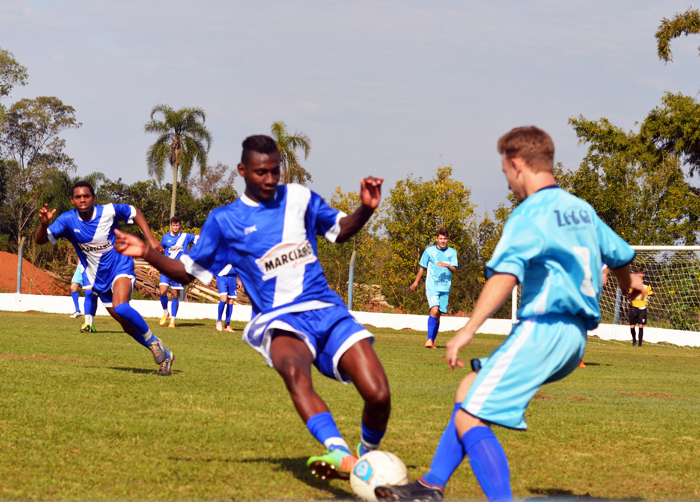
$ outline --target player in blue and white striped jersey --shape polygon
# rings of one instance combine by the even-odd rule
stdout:
[[[355,385],[365,402],[361,423],[362,431],[359,454],[378,447],[387,427],[390,411],[390,394],[385,372],[372,347],[374,336],[354,319],[339,296],[329,288],[317,256],[316,236],[322,235],[332,242],[345,242],[361,229],[380,203],[382,179],[369,177],[361,181],[361,205],[353,214],[347,215],[328,206],[319,195],[300,185],[279,186],[281,156],[273,139],[267,136],[252,136],[243,141],[243,153],[238,169],[246,184],[245,193],[232,204],[212,210],[201,230],[199,243],[181,261],[171,260],[156,253],[138,239],[120,232],[116,244],[117,250],[130,256],[143,257],[158,269],[182,283],[191,282],[195,277],[207,283],[229,263],[242,282],[253,306],[253,318],[244,330],[243,340],[261,354],[269,365],[275,368],[284,380],[297,410],[312,435],[327,448],[326,455],[310,458],[307,464],[313,474],[322,478],[336,477],[348,479],[356,460],[341,435],[325,403],[312,387],[311,364],[315,365],[324,376]]]
[[[160,365],[159,375],[170,375],[174,356],[151,331],[142,317],[129,303],[135,279],[133,259],[123,256],[114,250],[115,230],[119,221],[137,224],[152,247],[161,252],[161,246],[152,234],[142,213],[133,206],[116,204],[94,205],[95,193],[91,184],[80,180],[71,188],[71,201],[75,208],[60,215],[52,225],[48,226],[56,211],[50,210],[46,204],[39,212],[40,224],[34,237],[38,244],[55,243],[61,238],[66,238],[74,247],[81,263],[85,268],[85,275],[112,317],[120,323],[125,332],[151,351],[156,362]]]
[[[171,231],[163,235],[161,242],[165,255],[173,259],[178,259],[189,252],[189,247],[197,242],[198,236],[188,233],[180,232],[181,225],[181,221],[179,217],[173,216],[170,221],[170,225]],[[159,284],[160,301],[163,308],[163,315],[159,323],[162,327],[170,319],[169,328],[175,328],[175,320],[178,313],[180,292],[184,289],[183,285],[169,278],[165,274],[161,274]],[[172,299],[171,312],[168,312],[167,306],[168,302],[167,291],[170,286],[172,294]]]

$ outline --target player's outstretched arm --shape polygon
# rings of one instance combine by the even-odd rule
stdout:
[[[184,265],[180,260],[176,260],[165,256],[137,237],[120,231],[115,228],[115,250],[124,255],[144,259],[154,267],[171,279],[183,284],[187,284],[191,282],[196,278],[186,272]]]
[[[159,252],[163,254],[163,249],[161,243],[156,239],[151,230],[142,212],[137,208],[135,208],[136,212],[136,216],[134,217],[134,221],[139,227],[144,235],[149,246]]]
[[[456,366],[463,367],[464,365],[458,358],[459,350],[470,343],[479,327],[500,307],[512,292],[517,282],[516,276],[508,274],[494,274],[487,280],[468,321],[466,325],[458,331],[454,337],[447,343],[446,350],[446,357],[451,370]]]
[[[40,224],[35,235],[35,240],[40,246],[49,242],[47,230],[50,222],[56,212],[56,209],[50,210],[48,208],[48,204],[46,204],[39,210]]]
[[[346,242],[362,228],[370,218],[379,205],[381,198],[381,186],[384,178],[375,178],[371,176],[361,180],[361,187],[360,196],[362,203],[352,214],[341,219],[339,223],[340,227],[340,231],[335,241],[339,243]]]
[[[414,281],[409,288],[410,290],[415,292],[417,290],[419,283],[420,279],[421,279],[424,272],[424,268],[419,266],[419,270],[416,277]]]
[[[629,300],[632,300],[645,291],[643,280],[636,274],[632,274],[629,264],[623,267],[611,270],[616,278],[621,291],[626,292],[630,291],[627,296]]]

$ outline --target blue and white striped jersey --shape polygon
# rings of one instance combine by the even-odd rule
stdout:
[[[55,244],[59,238],[66,238],[74,247],[81,263],[85,268],[85,275],[97,292],[105,292],[111,289],[112,283],[115,278],[115,271],[120,270],[130,265],[133,273],[133,259],[118,253],[114,250],[115,235],[114,230],[120,220],[132,224],[137,211],[132,205],[108,204],[105,205],[95,205],[92,218],[85,222],[79,217],[77,209],[70,210],[60,215],[48,229],[48,239]]]
[[[458,259],[456,249],[448,247],[444,250],[440,250],[437,245],[426,248],[420,260],[419,265],[427,270],[426,279],[426,291],[431,292],[450,292],[452,273],[447,267],[441,267],[436,263],[445,262],[452,266],[458,267]]]
[[[329,241],[334,242],[340,230],[339,221],[346,214],[328,206],[319,195],[300,185],[292,184],[278,187],[275,200],[257,203],[244,195],[230,205],[218,208],[211,212],[201,230],[199,241],[189,254],[181,257],[188,273],[207,283],[227,265],[233,264],[232,270],[241,280],[251,300],[254,315],[271,311],[286,306],[285,311],[294,312],[323,308],[334,305],[344,306],[342,299],[330,289],[317,257],[316,235],[324,235]]]
[[[582,317],[586,322],[586,330],[594,329],[600,321],[599,301],[602,289],[602,262],[614,269],[624,266],[634,259],[635,251],[603,222],[588,203],[553,185],[540,190],[523,201],[512,213],[505,224],[501,238],[490,261],[486,265],[486,278],[496,273],[507,273],[515,276],[522,285],[520,307],[517,314],[520,319],[543,314],[569,314]]]
[[[171,232],[169,232],[163,235],[161,242],[165,255],[173,259],[179,259],[184,254],[188,254],[190,244],[195,244],[199,237],[193,234],[181,232],[174,236]]]

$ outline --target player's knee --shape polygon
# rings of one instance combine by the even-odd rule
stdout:
[[[285,356],[274,362],[275,368],[284,380],[288,387],[304,385],[309,381],[309,377],[308,372],[306,372],[297,358],[292,356]]]
[[[386,410],[390,409],[391,405],[391,397],[389,388],[387,384],[383,382],[383,384],[375,386],[372,393],[365,398],[366,403],[374,408],[384,409]]]

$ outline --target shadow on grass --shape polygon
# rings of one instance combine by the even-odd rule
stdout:
[[[317,478],[310,474],[306,466],[308,457],[286,458],[274,458],[264,457],[262,458],[246,459],[241,461],[241,463],[266,463],[276,465],[279,470],[283,470],[289,472],[298,480],[315,489],[323,491],[328,493],[339,499],[355,499],[348,484],[348,490],[340,489],[332,486],[326,481]]]
[[[108,367],[108,369],[113,370],[133,373],[136,374],[152,374],[157,375],[158,369],[131,368],[127,367]],[[182,371],[174,369],[170,371],[174,374]]]
[[[610,501],[639,502],[644,500],[643,498],[635,497],[626,498],[622,499],[618,498],[611,498],[595,497],[587,493],[580,495],[575,494],[570,490],[554,488],[533,488],[531,487],[527,489],[535,496],[523,499],[528,502],[541,501],[547,500],[548,501],[558,500],[567,501],[581,501],[590,502],[601,501],[599,502]]]

